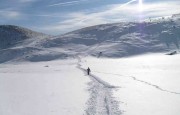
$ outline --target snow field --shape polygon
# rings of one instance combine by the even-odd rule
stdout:
[[[0,114],[3,115],[81,115],[85,113],[86,103],[89,98],[89,94],[87,90],[88,88],[87,84],[91,81],[89,78],[85,76],[83,72],[76,68],[76,60],[56,60],[58,61],[30,63],[29,62],[21,63],[15,63],[1,64],[0,67]]]
[[[180,78],[179,79],[180,71],[179,72],[180,64],[180,55],[168,56],[170,55],[166,55],[162,54],[150,54],[133,57],[117,59],[105,59],[101,58],[97,59],[97,58],[88,57],[83,59],[82,64],[84,68],[89,67],[91,68],[93,74],[97,76],[102,80],[110,84],[119,88],[113,91],[114,99],[119,102],[119,107],[123,115],[179,115],[180,111],[179,106],[180,108],[180,90],[179,86]]]

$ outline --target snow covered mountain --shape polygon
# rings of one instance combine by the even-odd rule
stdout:
[[[0,48],[2,49],[10,47],[12,47],[23,42],[24,42],[24,40],[30,39],[34,38],[39,39],[43,37],[47,37],[47,35],[44,35],[46,34],[36,32],[22,27],[11,25],[0,25]]]
[[[1,54],[0,59],[0,63],[12,60],[46,61],[62,58],[73,57],[78,54],[98,56],[100,55],[104,57],[119,57],[130,56],[144,53],[153,52],[167,52],[167,51],[179,49],[180,31],[180,26],[179,20],[165,19],[157,19],[152,21],[142,22],[125,22],[110,24],[106,24],[89,27],[78,30],[63,35],[52,37],[54,36],[48,36],[44,34],[35,32],[27,29],[15,26],[1,26],[0,31],[2,33],[0,39],[2,41],[0,46],[2,50],[0,52]]]
[[[55,46],[52,44],[60,44],[64,47],[70,50],[74,50],[74,51],[96,56],[99,55],[99,52],[102,52],[102,56],[109,57],[116,57],[131,56],[131,55],[144,53],[151,52],[157,52],[168,51],[171,49],[179,49],[180,32],[180,28],[178,20],[173,21],[171,20],[164,20],[160,19],[162,20],[157,20],[150,22],[132,22],[124,23],[126,22],[111,24],[107,24],[94,26],[85,28],[62,35],[54,38],[49,42],[49,46]]]
[[[30,54],[30,52],[33,52],[35,50],[39,50],[34,46],[38,45],[39,41],[41,41],[51,36],[45,34],[36,32],[22,27],[11,25],[1,25],[0,28],[0,55],[0,63],[8,61],[13,59],[20,58],[23,56]]]

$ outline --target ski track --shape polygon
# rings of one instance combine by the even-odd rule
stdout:
[[[87,115],[120,115],[121,113],[121,111],[119,109],[119,102],[114,99],[112,91],[114,91],[112,90],[118,87],[113,86],[102,80],[96,76],[92,74],[89,75],[89,76],[91,80],[92,81],[88,83],[89,88],[88,90],[90,93],[90,97],[88,101],[87,102],[88,107],[87,108],[85,111]],[[86,75],[86,69],[82,68],[80,62],[81,64],[81,58],[77,56],[78,61],[77,65],[77,69],[78,68],[84,72]]]
[[[95,72],[105,74],[109,74],[119,76],[123,77],[121,76],[126,77],[127,77],[131,78],[136,81],[140,82],[153,87],[159,90],[170,93],[180,95],[180,93],[178,92],[170,91],[162,88],[157,85],[155,85],[151,83],[141,80],[140,80],[133,76],[127,76],[119,74],[109,73],[102,72],[94,71]]]

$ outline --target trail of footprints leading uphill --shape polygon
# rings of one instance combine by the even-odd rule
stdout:
[[[113,96],[112,95],[113,93],[111,92],[117,88],[118,87],[112,86],[102,80],[96,76],[91,74],[89,76],[91,80],[92,81],[88,83],[88,90],[90,93],[90,97],[87,102],[87,109],[85,111],[87,115],[121,115],[121,111],[119,109],[119,102],[115,100]],[[78,59],[77,68],[78,68],[84,72],[86,73],[86,69],[82,68],[80,62],[81,64],[81,58],[79,57],[76,58]]]

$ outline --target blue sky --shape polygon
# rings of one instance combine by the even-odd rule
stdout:
[[[137,0],[0,0],[0,24],[9,24],[21,26],[29,28],[38,31],[50,34],[56,35],[64,33],[84,27],[100,24],[109,23],[114,23],[124,21],[136,21],[145,19],[149,17],[155,17],[168,16],[172,14],[180,13],[180,0],[142,0],[142,4]]]

